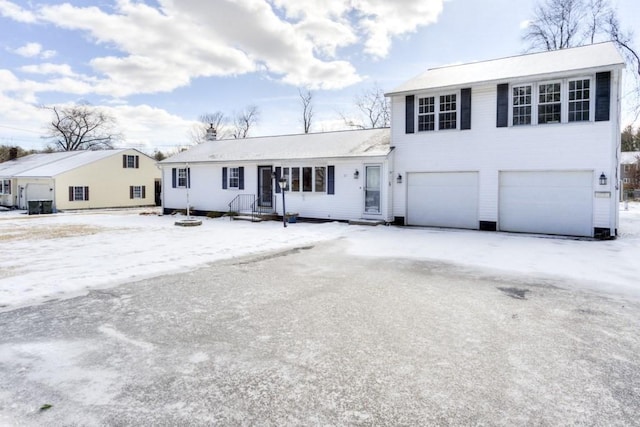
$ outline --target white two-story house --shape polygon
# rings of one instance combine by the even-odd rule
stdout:
[[[620,97],[623,59],[612,42],[588,46],[431,69],[399,86],[387,94],[392,104],[391,145],[395,147],[393,190],[393,214],[399,224],[597,237],[616,236],[618,224],[617,190],[619,185]]]

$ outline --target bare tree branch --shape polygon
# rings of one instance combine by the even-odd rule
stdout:
[[[390,108],[383,91],[376,83],[370,88],[365,90],[359,94],[354,99],[354,103],[361,116],[359,119],[349,118],[342,113],[339,114],[347,126],[360,129],[375,128],[382,128],[390,126]]]
[[[612,6],[611,0],[540,0],[534,11],[534,16],[522,38],[529,43],[530,50],[554,50],[568,48],[582,45],[586,43],[593,43],[605,41],[613,41],[619,48],[631,70],[635,81],[634,89],[624,96],[629,98],[632,112],[635,116],[634,123],[640,116],[640,53],[632,45],[632,34],[621,29],[616,11]]]
[[[307,89],[304,90],[300,89],[298,91],[300,98],[301,104],[303,109],[302,112],[302,116],[304,131],[305,134],[309,133],[314,113],[312,102],[313,95],[311,91]]]
[[[233,129],[231,130],[231,134],[233,138],[240,139],[247,138],[248,135],[251,129],[257,124],[259,116],[259,110],[257,106],[253,105],[249,105],[243,110],[235,114],[233,125]]]
[[[112,148],[114,143],[123,138],[122,134],[117,131],[117,124],[115,118],[98,108],[85,104],[59,107],[43,107],[52,111],[52,121],[48,124],[46,138],[52,139],[56,147],[62,151],[91,150],[96,150]]]
[[[213,127],[216,131],[217,139],[223,139],[230,136],[230,131],[228,128],[228,119],[222,112],[218,111],[214,113],[205,113],[199,116],[199,123],[193,125],[190,131],[189,138],[194,144],[199,144],[206,141],[207,129]]]

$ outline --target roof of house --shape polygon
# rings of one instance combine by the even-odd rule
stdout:
[[[80,151],[74,151],[34,154],[7,161],[0,163],[0,176],[11,177],[52,177],[84,165],[127,151],[129,149],[116,149],[112,150]]]
[[[386,128],[379,129],[355,130],[302,134],[209,141],[198,145],[164,160],[159,163],[214,162],[245,161],[283,160],[385,156],[391,151],[390,142],[390,129]]]
[[[639,162],[640,160],[640,151],[635,151],[631,152],[621,152],[620,163],[621,164],[634,164]]]
[[[396,95],[413,91],[501,81],[524,77],[536,77],[540,78],[560,73],[575,72],[588,69],[609,68],[613,67],[620,68],[624,67],[624,60],[613,42],[606,42],[579,47],[536,53],[458,65],[454,65],[432,68],[400,85],[386,95]]]

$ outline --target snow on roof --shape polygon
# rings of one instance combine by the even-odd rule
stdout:
[[[620,163],[621,164],[634,164],[639,162],[640,160],[640,151],[635,151],[631,152],[621,152]]]
[[[438,88],[506,80],[523,77],[541,77],[558,73],[577,72],[581,70],[616,67],[620,68],[624,67],[624,61],[613,42],[606,42],[579,47],[510,57],[472,63],[433,68],[404,83],[385,95],[389,96],[413,91]]]
[[[166,159],[159,163],[212,162],[266,160],[282,160],[328,158],[385,156],[390,152],[390,132],[388,128],[378,129],[355,130],[304,134],[221,140],[206,142]]]
[[[0,163],[0,176],[13,177],[51,177],[101,159],[127,151],[127,149],[117,149],[113,150],[81,151],[75,151],[48,153],[35,154]]]

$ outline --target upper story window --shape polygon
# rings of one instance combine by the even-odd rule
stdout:
[[[458,93],[447,94],[434,96],[419,97],[417,104],[417,129],[419,132],[428,131],[434,131],[452,129],[458,129]]]
[[[593,85],[592,79],[587,77],[567,79],[548,82],[517,84],[511,86],[510,111],[510,122],[512,126],[559,123],[582,122],[593,120],[594,100],[591,89]]]
[[[512,110],[513,115],[512,119],[512,123],[514,126],[531,124],[532,102],[532,85],[523,85],[521,86],[514,86],[512,90],[513,95],[512,100],[513,107]]]
[[[440,96],[439,115],[439,130],[450,129],[456,129],[457,125],[457,109],[456,94],[451,94],[449,95],[444,95]]]
[[[137,155],[125,155],[127,154],[123,155],[123,168],[139,168],[139,156]]]
[[[552,83],[539,84],[538,89],[538,124],[555,123],[560,123],[561,119],[561,82],[554,82]]]
[[[627,164],[625,164],[623,166],[624,168],[624,172],[629,172],[631,169],[631,165]]]
[[[569,83],[568,94],[569,98],[568,103],[568,122],[581,121],[589,121],[590,115],[590,79],[581,79],[579,80],[570,80]]]
[[[433,97],[418,98],[418,131],[431,131],[435,130],[435,98]]]

